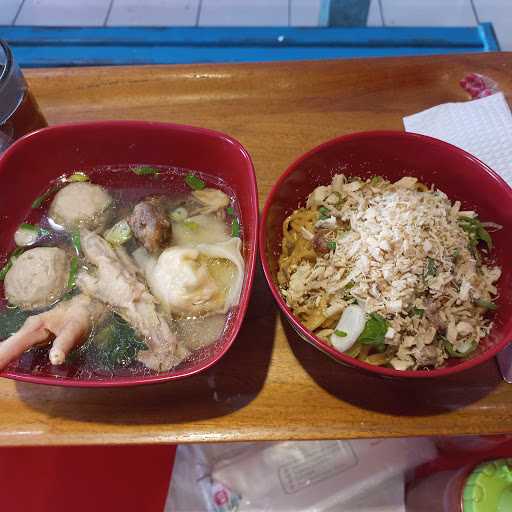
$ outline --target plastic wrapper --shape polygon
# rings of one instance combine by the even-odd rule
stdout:
[[[343,511],[404,512],[404,484],[406,471],[433,458],[437,453],[433,442],[428,439],[389,439],[383,440],[331,441],[197,445],[182,445],[178,450],[166,512],[196,512],[297,511],[334,512],[343,504]]]

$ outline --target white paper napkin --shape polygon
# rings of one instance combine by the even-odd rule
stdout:
[[[442,104],[421,112],[402,118],[406,131],[426,135],[443,140],[461,148],[472,154],[487,164],[512,186],[512,113],[502,92],[484,98],[466,102]]]

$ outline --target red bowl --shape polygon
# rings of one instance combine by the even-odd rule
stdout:
[[[191,361],[182,363],[177,369],[153,375],[123,376],[93,380],[80,380],[67,371],[46,365],[36,371],[11,365],[1,376],[30,382],[68,386],[125,386],[161,382],[186,377],[206,369],[218,361],[231,346],[241,326],[247,307],[253,280],[257,248],[258,199],[254,169],[250,156],[240,143],[225,134],[205,129],[172,124],[135,121],[107,121],[62,125],[41,129],[18,140],[0,158],[0,189],[2,197],[0,204],[0,267],[5,261],[6,257],[14,248],[13,236],[16,229],[30,212],[33,199],[46,190],[52,180],[69,171],[99,166],[139,164],[174,166],[202,172],[221,179],[232,189],[238,200],[243,236],[243,254],[246,268],[242,295],[227,329],[221,339],[196,353]],[[125,186],[148,178],[127,172]],[[0,298],[3,298],[3,287],[0,287]]]
[[[311,150],[291,164],[275,184],[268,197],[263,211],[259,234],[260,253],[266,278],[277,303],[292,326],[299,336],[339,362],[363,369],[382,376],[419,378],[444,376],[454,374],[482,363],[494,356],[507,345],[512,338],[512,304],[510,291],[512,284],[512,263],[510,257],[512,250],[512,190],[496,173],[478,159],[462,150],[439,140],[417,134],[388,131],[359,133],[338,137]],[[276,278],[282,238],[282,222],[300,204],[304,204],[309,193],[317,186],[330,183],[332,176],[338,173],[366,178],[377,174],[393,181],[405,176],[414,176],[427,185],[434,185],[446,193],[451,200],[461,200],[464,209],[475,209],[483,220],[495,222],[502,225],[504,229],[492,234],[495,245],[492,255],[503,272],[498,285],[499,293],[492,331],[482,342],[477,352],[468,360],[451,360],[446,367],[432,370],[404,371],[371,365],[339,352],[306,329],[288,307],[279,291]]]

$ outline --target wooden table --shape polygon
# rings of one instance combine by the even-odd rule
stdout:
[[[456,377],[432,382],[410,382],[379,379],[342,367],[296,337],[282,321],[260,271],[256,280],[252,302],[242,331],[228,354],[207,372],[179,382],[128,389],[70,389],[33,385],[0,379],[0,445],[156,443],[438,435],[512,432],[512,387],[502,382],[494,361]],[[144,119],[185,123],[224,131],[241,141],[252,155],[257,172],[261,204],[275,179],[295,157],[321,142],[344,133],[372,129],[402,129],[402,117],[440,103],[468,99],[457,83],[468,72],[480,72],[496,80],[502,90],[512,96],[512,53],[478,55],[261,64],[28,70],[26,75],[50,123],[103,119]]]

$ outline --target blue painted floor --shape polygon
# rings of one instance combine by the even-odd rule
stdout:
[[[93,26],[323,26],[327,21],[325,11],[328,0],[0,0],[0,25]],[[330,0],[335,4],[346,6],[340,18],[342,23],[365,24],[371,26],[473,26],[480,22],[492,22],[503,50],[512,50],[512,0]],[[357,10],[357,2],[361,7]]]

